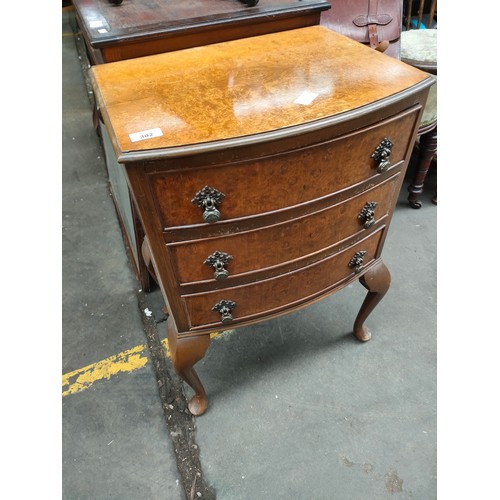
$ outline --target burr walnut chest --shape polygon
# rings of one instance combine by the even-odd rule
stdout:
[[[93,65],[145,56],[236,39],[320,24],[320,13],[331,8],[328,0],[266,0],[262,2],[255,0],[185,0],[181,2],[168,0],[73,0],[78,28],[82,35],[85,50],[81,50]],[[142,288],[150,290],[150,275],[140,257],[140,253],[144,232],[130,199],[126,181],[120,167],[114,159],[114,153],[107,133],[95,113],[94,124],[103,141],[111,192],[130,259]]]
[[[141,254],[163,293],[169,316],[167,324],[170,351],[175,370],[195,391],[188,406],[193,414],[203,414],[208,404],[207,393],[192,366],[205,355],[211,332],[251,324],[303,307],[332,293],[358,279],[369,291],[354,322],[354,334],[361,342],[371,337],[364,321],[389,288],[390,275],[381,258],[383,245],[416,135],[431,79],[423,72],[322,27],[315,26],[96,66],[90,72],[99,108],[117,160],[125,172],[133,203],[146,234]]]

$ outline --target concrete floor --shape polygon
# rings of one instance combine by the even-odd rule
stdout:
[[[196,366],[210,397],[209,411],[196,419],[183,412],[184,387],[171,371],[164,349],[166,334],[160,292],[142,293],[130,265],[109,191],[102,145],[92,126],[92,109],[70,21],[72,13],[65,10],[62,21],[63,129],[63,319],[62,482],[64,499],[152,499],[217,498],[222,500],[289,499],[362,500],[403,499],[428,500],[436,498],[436,207],[429,201],[436,190],[436,172],[430,171],[419,211],[406,205],[406,179],[385,247],[384,260],[392,275],[391,289],[367,321],[374,335],[371,341],[363,345],[352,337],[352,325],[366,291],[357,283],[322,301],[293,314],[215,337],[204,359]]]

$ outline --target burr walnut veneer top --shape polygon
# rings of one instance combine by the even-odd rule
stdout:
[[[395,95],[428,79],[425,73],[320,26],[304,28],[95,66],[90,71],[100,109],[109,126],[116,154],[185,146],[253,135],[284,129],[345,113]],[[134,142],[129,135],[159,129],[162,135]]]

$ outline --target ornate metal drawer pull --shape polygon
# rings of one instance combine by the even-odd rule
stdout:
[[[214,275],[215,280],[223,280],[227,278],[229,274],[225,267],[233,258],[232,256],[226,253],[218,251],[216,251],[204,260],[204,265],[212,266],[215,270]]]
[[[225,324],[232,322],[233,318],[231,314],[232,309],[236,308],[236,303],[233,301],[225,299],[222,299],[212,307],[212,310],[221,313],[221,322]]]
[[[349,268],[354,268],[354,272],[357,273],[361,272],[363,260],[366,253],[366,251],[359,251],[354,254],[354,255],[349,263]]]
[[[372,226],[375,222],[375,209],[378,203],[374,201],[370,201],[366,203],[358,216],[358,218],[363,225],[364,228],[367,229]]]
[[[390,156],[393,144],[388,138],[384,138],[377,147],[371,156],[376,162],[379,162],[376,170],[378,173],[382,173],[386,171],[391,165],[390,161]]]
[[[197,192],[191,202],[204,210],[203,215],[204,222],[211,223],[218,221],[221,215],[219,211],[216,207],[220,204],[225,196],[223,193],[214,188],[206,186],[203,189]]]

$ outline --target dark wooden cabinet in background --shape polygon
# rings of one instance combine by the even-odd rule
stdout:
[[[250,324],[298,309],[337,291],[357,279],[369,290],[354,324],[354,335],[363,342],[371,337],[364,321],[389,288],[390,276],[380,256],[432,80],[424,73],[318,25],[93,67],[90,71],[99,107],[115,158],[125,173],[134,206],[146,235],[141,249],[161,289],[168,311],[168,340],[174,368],[196,392],[188,405],[193,414],[203,414],[209,401],[193,366],[206,353],[211,332]]]
[[[92,64],[116,61],[214,43],[319,24],[321,12],[330,8],[328,0],[266,0],[250,6],[239,0],[188,0],[176,1],[154,0],[125,0],[119,5],[115,5],[106,0],[73,0],[77,20],[89,52]]]

